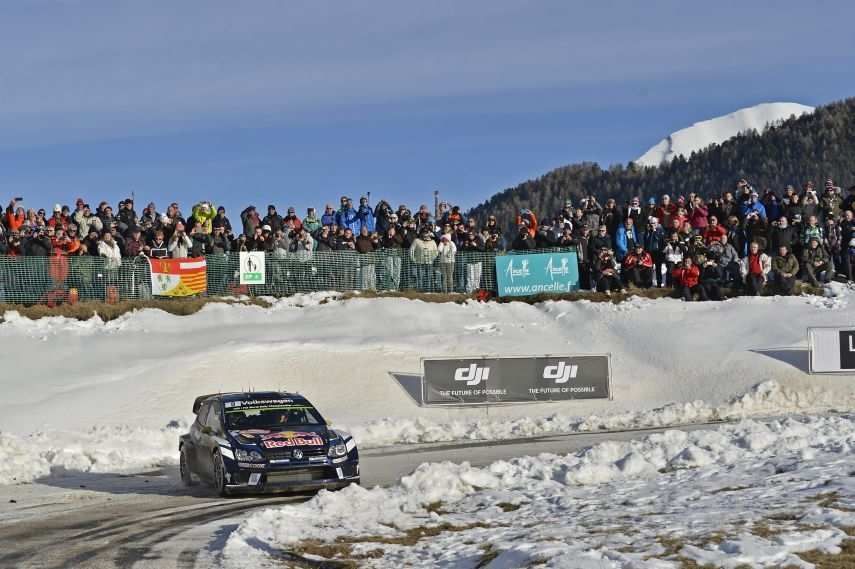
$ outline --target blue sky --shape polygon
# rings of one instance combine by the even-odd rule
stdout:
[[[11,0],[0,4],[0,199],[23,195],[25,205],[49,208],[55,202],[72,204],[76,197],[114,202],[134,191],[138,203],[180,201],[185,212],[200,198],[226,205],[234,216],[244,204],[306,207],[366,193],[413,206],[431,201],[434,188],[449,200],[469,208],[501,190],[565,164],[588,160],[606,165],[635,158],[668,133],[698,121],[764,101],[790,101],[816,105],[855,95],[855,2],[713,2],[435,1],[431,2],[369,1],[348,3],[290,0],[145,2],[80,0]]]

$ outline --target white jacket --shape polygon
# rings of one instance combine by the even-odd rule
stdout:
[[[110,244],[102,240],[98,244],[98,252],[100,256],[105,257],[105,269],[118,269],[121,265],[121,252],[116,242],[111,240]]]
[[[769,272],[771,271],[771,260],[770,256],[765,253],[760,253],[760,259],[761,269],[763,274],[764,280],[766,280]],[[743,278],[748,275],[748,256],[747,256],[740,260],[740,271]]]
[[[456,244],[450,240],[442,240],[437,247],[438,254],[437,258],[437,262],[441,264],[454,264],[457,250]]]

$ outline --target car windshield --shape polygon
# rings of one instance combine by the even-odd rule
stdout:
[[[254,429],[266,429],[312,425],[321,425],[323,422],[316,410],[312,406],[298,405],[283,405],[258,408],[248,408],[226,409],[226,423],[229,430]]]

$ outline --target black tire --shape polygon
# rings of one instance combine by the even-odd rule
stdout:
[[[188,487],[196,485],[196,481],[194,480],[192,472],[190,470],[186,447],[182,446],[180,452],[179,468],[181,481],[183,485]]]
[[[226,485],[225,472],[225,468],[221,454],[217,450],[212,457],[213,467],[213,485],[217,493],[221,497],[226,497],[229,495],[229,491]]]

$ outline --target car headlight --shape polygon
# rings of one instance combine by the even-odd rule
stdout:
[[[264,461],[264,457],[259,452],[254,450],[248,451],[241,449],[236,449],[235,454],[236,460],[243,462],[259,462]]]
[[[342,457],[347,454],[347,450],[345,444],[334,444],[329,447],[328,456],[333,458]]]

